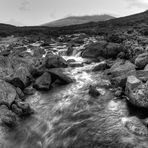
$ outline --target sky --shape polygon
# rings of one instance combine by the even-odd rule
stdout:
[[[105,14],[109,14],[113,16],[118,17],[124,16],[137,13],[144,11],[148,9],[148,0],[0,0],[0,23],[5,23],[14,25],[19,26],[28,26],[39,25],[52,21],[66,17],[71,16],[96,15]]]

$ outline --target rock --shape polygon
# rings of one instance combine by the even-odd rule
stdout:
[[[6,102],[10,105],[15,99],[17,95],[16,92],[15,88],[10,84],[4,81],[5,80],[0,80],[0,101],[2,101]]]
[[[58,68],[54,68],[47,71],[51,74],[52,82],[53,82],[58,79],[59,81],[60,79],[60,83],[63,84],[68,84],[73,82],[72,78],[69,76],[67,76],[69,75],[65,73],[63,69]]]
[[[102,61],[104,62],[101,62],[92,69],[92,71],[99,71],[104,70],[108,68],[108,66],[106,62],[107,61]]]
[[[135,136],[143,137],[147,137],[148,135],[148,130],[146,126],[140,121],[141,120],[134,116],[132,117],[128,117],[130,118],[123,117],[121,120],[125,127],[126,129],[127,127],[127,130],[131,133],[137,135]]]
[[[126,91],[125,92],[128,97],[128,101],[132,104],[138,107],[142,107],[147,108],[148,106],[148,83],[145,84],[141,82],[141,81],[134,76],[129,76],[127,79],[126,87]]]
[[[108,46],[107,44],[106,49],[104,55],[105,58],[116,58],[118,54],[122,51],[122,48],[120,44],[116,43],[108,43]]]
[[[136,88],[140,85],[142,84],[142,82],[134,76],[132,75],[130,76],[128,76],[126,85],[129,90],[132,90]]]
[[[24,92],[25,95],[33,95],[34,94],[36,90],[32,87],[28,87],[26,88],[25,88],[23,92]]]
[[[46,62],[45,67],[49,69],[50,68],[66,68],[68,65],[66,60],[61,57],[57,55],[54,55],[46,57]]]
[[[96,88],[95,86],[90,85],[89,88],[89,93],[88,91],[89,95],[91,95],[93,97],[97,97],[101,94],[100,93]]]
[[[14,73],[14,74],[11,75],[5,79],[6,81],[10,83],[16,87],[18,87],[22,89],[22,90],[29,85],[30,85],[31,81],[31,75],[28,69],[25,67],[20,66]]]
[[[107,42],[106,41],[103,41],[99,42],[90,44],[87,48],[86,46],[86,48],[81,54],[82,57],[85,58],[97,58],[99,56],[105,56],[104,51],[105,47],[107,44]]]
[[[144,71],[148,71],[148,64],[147,64],[144,69]]]
[[[1,105],[3,106],[0,106],[0,123],[4,126],[8,126],[6,127],[12,128],[16,127],[18,124],[18,119],[13,112],[11,112],[5,105]]]
[[[83,63],[81,62],[70,62],[68,65],[71,67],[83,67]]]
[[[16,89],[17,95],[18,93],[19,98],[23,100],[25,96],[21,89],[18,87]]]
[[[130,62],[131,61],[125,60],[127,61],[121,60],[117,60],[110,69],[110,72],[113,77],[118,77],[119,76],[128,74],[130,71],[135,71],[135,65]]]
[[[17,115],[20,116],[28,116],[34,113],[33,109],[32,109],[28,103],[24,102],[15,101],[11,106],[11,110]]]
[[[71,63],[76,62],[74,59],[68,59],[67,62],[69,63],[73,62]]]
[[[46,72],[38,78],[36,80],[33,86],[35,89],[40,90],[49,90],[51,85],[51,77],[50,73]]]
[[[121,97],[122,93],[123,93],[123,89],[120,87],[118,87],[115,92],[115,97]]]
[[[148,63],[148,53],[142,53],[144,54],[140,54],[135,60],[135,65],[138,67],[136,68],[143,69]]]
[[[126,58],[126,54],[124,52],[120,52],[117,56],[117,58],[124,59]]]
[[[70,46],[70,48],[69,46],[66,52],[66,55],[69,56],[71,56],[73,54],[74,48]]]

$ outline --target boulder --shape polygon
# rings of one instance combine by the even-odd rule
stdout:
[[[28,68],[21,66],[19,67],[17,67],[19,68],[15,70],[13,74],[6,78],[5,79],[6,81],[10,83],[16,87],[18,87],[22,89],[22,90],[29,85],[30,85],[31,81],[31,75],[28,69]]]
[[[66,55],[69,56],[71,56],[73,53],[74,49],[71,45],[70,48],[69,46],[66,52]]]
[[[115,58],[122,50],[122,48],[120,44],[116,43],[108,43],[105,41],[99,41],[101,42],[93,43],[87,47],[86,48],[82,53],[81,56],[84,58],[97,58],[99,56],[106,58]]]
[[[30,86],[26,88],[25,88],[23,92],[24,92],[25,95],[33,95],[34,94],[36,90],[31,86]]]
[[[127,96],[130,99],[128,99],[130,103],[138,107],[141,107],[148,108],[148,83],[145,84],[143,83],[138,79],[134,76],[129,76],[127,79],[126,87],[126,91],[125,92]]]
[[[147,137],[148,135],[148,130],[146,126],[142,123],[140,119],[135,116],[131,116],[133,117],[130,117],[126,118],[128,117],[123,117],[121,120],[121,121],[125,127],[125,129],[126,127],[128,131],[133,134],[137,136],[143,137]]]
[[[122,51],[122,48],[120,44],[116,43],[108,43],[108,44],[105,49],[104,57],[107,58],[116,58],[118,54]]]
[[[131,61],[125,60],[127,61],[123,60],[117,60],[112,66],[110,69],[110,72],[113,77],[115,77],[123,75],[127,75],[129,72],[134,71],[135,71],[135,65],[130,62]]]
[[[89,44],[87,48],[86,46],[86,48],[81,54],[82,57],[85,58],[97,58],[99,56],[104,56],[104,51],[105,47],[107,44],[107,42],[105,41],[101,41],[99,42],[90,44],[90,46]]]
[[[138,67],[136,68],[143,69],[148,63],[148,53],[142,53],[144,54],[140,54],[135,60],[135,65]]]
[[[70,76],[69,77],[67,73],[65,73],[65,71],[63,69],[59,68],[54,68],[47,71],[51,74],[52,82],[52,83],[56,81],[57,79],[61,81],[58,83],[63,84],[68,84],[73,82],[73,80]]]
[[[89,95],[91,95],[93,97],[97,97],[101,94],[100,93],[96,88],[95,86],[90,85],[89,88],[89,93],[88,91]]]
[[[3,105],[1,106],[0,107],[0,121],[1,125],[11,128],[13,128],[17,126],[18,124],[18,119],[15,114],[8,109],[9,108],[4,105]]]
[[[99,71],[104,70],[108,68],[108,66],[106,62],[107,61],[102,61],[104,62],[101,62],[92,69],[92,71]]]
[[[51,85],[51,77],[50,73],[46,72],[38,78],[36,80],[33,86],[35,89],[40,90],[49,90]]]
[[[17,95],[15,88],[10,84],[4,81],[5,80],[0,80],[0,101],[2,101],[8,103],[10,106],[11,104],[15,99]]]
[[[45,67],[49,69],[50,68],[66,68],[68,66],[67,61],[63,58],[57,55],[53,55],[51,56],[47,56],[46,59]]]
[[[11,106],[11,108],[12,112],[13,112],[17,115],[21,117],[24,116],[28,116],[34,113],[33,109],[31,108],[29,104],[25,102],[16,101],[15,100]]]
[[[148,71],[148,64],[147,64],[144,69],[144,71]]]

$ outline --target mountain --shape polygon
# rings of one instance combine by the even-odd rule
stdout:
[[[19,36],[33,35],[38,36],[56,36],[68,34],[79,33],[85,33],[91,35],[108,35],[114,32],[120,32],[128,30],[137,30],[137,31],[146,35],[148,35],[148,10],[141,13],[136,14],[118,18],[116,18],[104,21],[98,22],[91,22],[93,21],[83,24],[77,24],[69,26],[56,27],[40,26],[35,26],[17,27],[9,25],[1,24],[0,25],[0,36],[16,35]]]
[[[96,22],[109,20],[115,18],[115,17],[108,15],[94,15],[90,16],[73,16],[65,18],[51,22],[44,24],[41,26],[56,27],[68,26],[73,25],[82,24],[90,22]]]

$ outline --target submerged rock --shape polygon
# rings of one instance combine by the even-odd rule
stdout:
[[[33,86],[35,89],[40,90],[49,90],[51,85],[51,80],[52,82],[50,73],[46,72],[38,78],[36,80]]]

